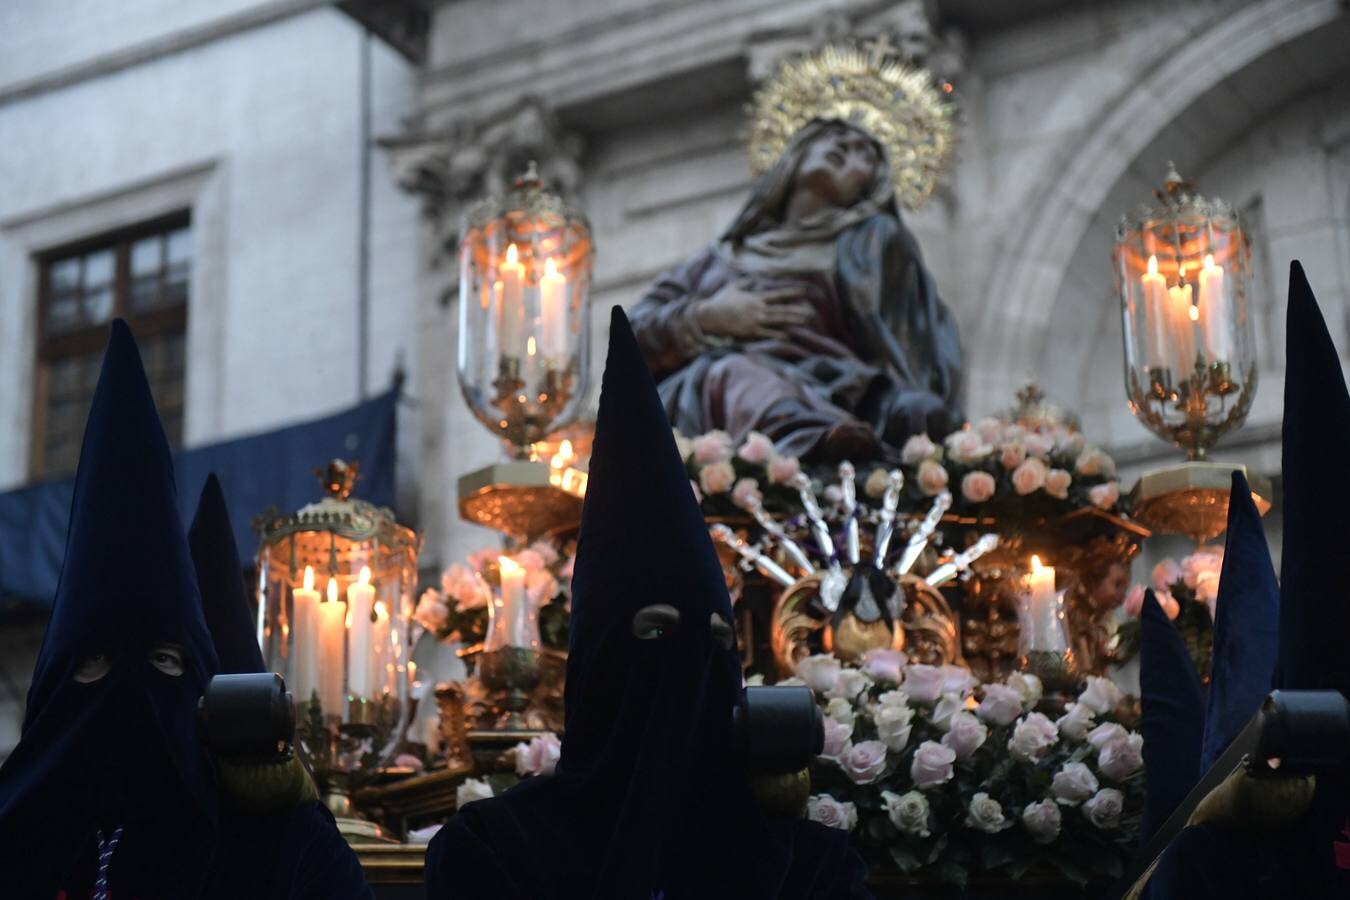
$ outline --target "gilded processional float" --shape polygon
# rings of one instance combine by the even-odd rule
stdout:
[[[808,774],[765,789],[771,803],[854,833],[878,880],[960,883],[1023,878],[1069,884],[1115,877],[1137,836],[1143,789],[1137,703],[1106,676],[1134,651],[1140,588],[1130,588],[1129,564],[1153,529],[1208,539],[1223,529],[1229,467],[1203,463],[1204,450],[1245,418],[1255,387],[1247,239],[1230,207],[1201,197],[1173,171],[1155,202],[1121,220],[1116,255],[1129,403],[1145,427],[1187,449],[1188,462],[1147,476],[1125,497],[1110,458],[1033,385],[1010,385],[1006,411],[970,422],[960,404],[964,360],[956,325],[903,215],[929,198],[954,156],[952,88],[872,48],[830,46],[788,63],[754,97],[749,152],[757,180],[740,212],[717,239],[658,278],[629,312],[726,570],[748,681],[804,683],[816,692],[825,720],[825,750]],[[458,380],[469,409],[508,447],[508,458],[460,478],[459,505],[464,519],[501,530],[506,542],[447,567],[440,585],[414,597],[405,589],[407,537],[362,557],[385,561],[378,595],[354,572],[324,583],[371,606],[360,633],[384,635],[379,665],[344,683],[368,689],[339,714],[341,689],[318,660],[309,734],[353,840],[417,836],[459,804],[551,771],[558,757],[571,559],[586,484],[589,431],[580,417],[589,377],[591,234],[584,215],[553,194],[531,167],[505,196],[486,199],[467,214],[460,244]],[[1159,595],[1203,664],[1219,557],[1206,548],[1155,577]],[[269,595],[320,596],[292,550]],[[282,542],[319,509],[273,523],[263,572],[275,573]],[[365,850],[376,866],[414,865],[393,850]]]

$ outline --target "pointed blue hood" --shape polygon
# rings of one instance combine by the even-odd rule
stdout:
[[[250,610],[247,589],[222,486],[216,475],[211,472],[200,495],[198,506],[188,533],[188,538],[200,588],[205,619],[219,660],[221,674],[257,673],[266,671]]]

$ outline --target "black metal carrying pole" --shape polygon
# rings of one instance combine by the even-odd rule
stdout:
[[[1138,854],[1121,879],[1105,896],[1109,900],[1123,900],[1187,824],[1201,802],[1238,769],[1257,777],[1281,778],[1302,776],[1341,769],[1350,758],[1350,703],[1337,691],[1276,691],[1268,696],[1260,709]]]

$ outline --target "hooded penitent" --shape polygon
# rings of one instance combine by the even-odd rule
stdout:
[[[177,506],[171,456],[134,342],[125,323],[115,321],[83,438],[61,580],[32,680],[20,742],[0,772],[0,879],[6,896],[51,898],[64,889],[73,897],[87,897],[102,877],[113,895],[136,900],[194,896],[210,866],[216,807],[206,758],[194,732],[194,705],[218,665],[202,614],[193,567]],[[104,841],[103,867],[98,866],[100,833]]]
[[[713,626],[714,616],[729,624],[732,612],[721,569],[653,383],[623,312],[615,307],[575,567],[565,693],[565,732],[556,776],[532,780],[502,797],[470,804],[435,838],[428,854],[429,897],[588,897],[633,900],[727,897],[850,897],[849,878],[860,876],[843,834],[805,822],[771,823],[755,808],[744,772],[733,760],[730,725],[742,682],[740,661],[727,632]],[[658,604],[678,612],[678,624],[635,628],[635,614]],[[465,883],[465,871],[482,871]]]
[[[1144,739],[1143,752],[1147,783],[1146,800],[1140,838],[1145,845],[1198,782],[1204,711],[1204,703],[1198,674],[1179,632],[1166,617],[1151,589],[1146,593],[1141,613],[1140,681],[1142,713],[1140,729]]]
[[[313,897],[329,900],[355,900],[372,897],[357,857],[337,829],[331,813],[318,802],[307,800],[263,812],[222,812],[218,840],[217,862],[205,893],[207,897],[258,900]],[[248,596],[222,486],[215,474],[209,475],[189,531],[189,541],[200,584],[205,615],[224,675],[266,672],[249,611]],[[274,782],[278,775],[258,773],[267,782]]]

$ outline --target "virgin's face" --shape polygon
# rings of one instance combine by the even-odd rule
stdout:
[[[879,161],[877,149],[872,140],[861,132],[841,125],[831,125],[807,146],[796,174],[794,188],[810,190],[833,207],[846,208],[859,200],[875,175]]]

